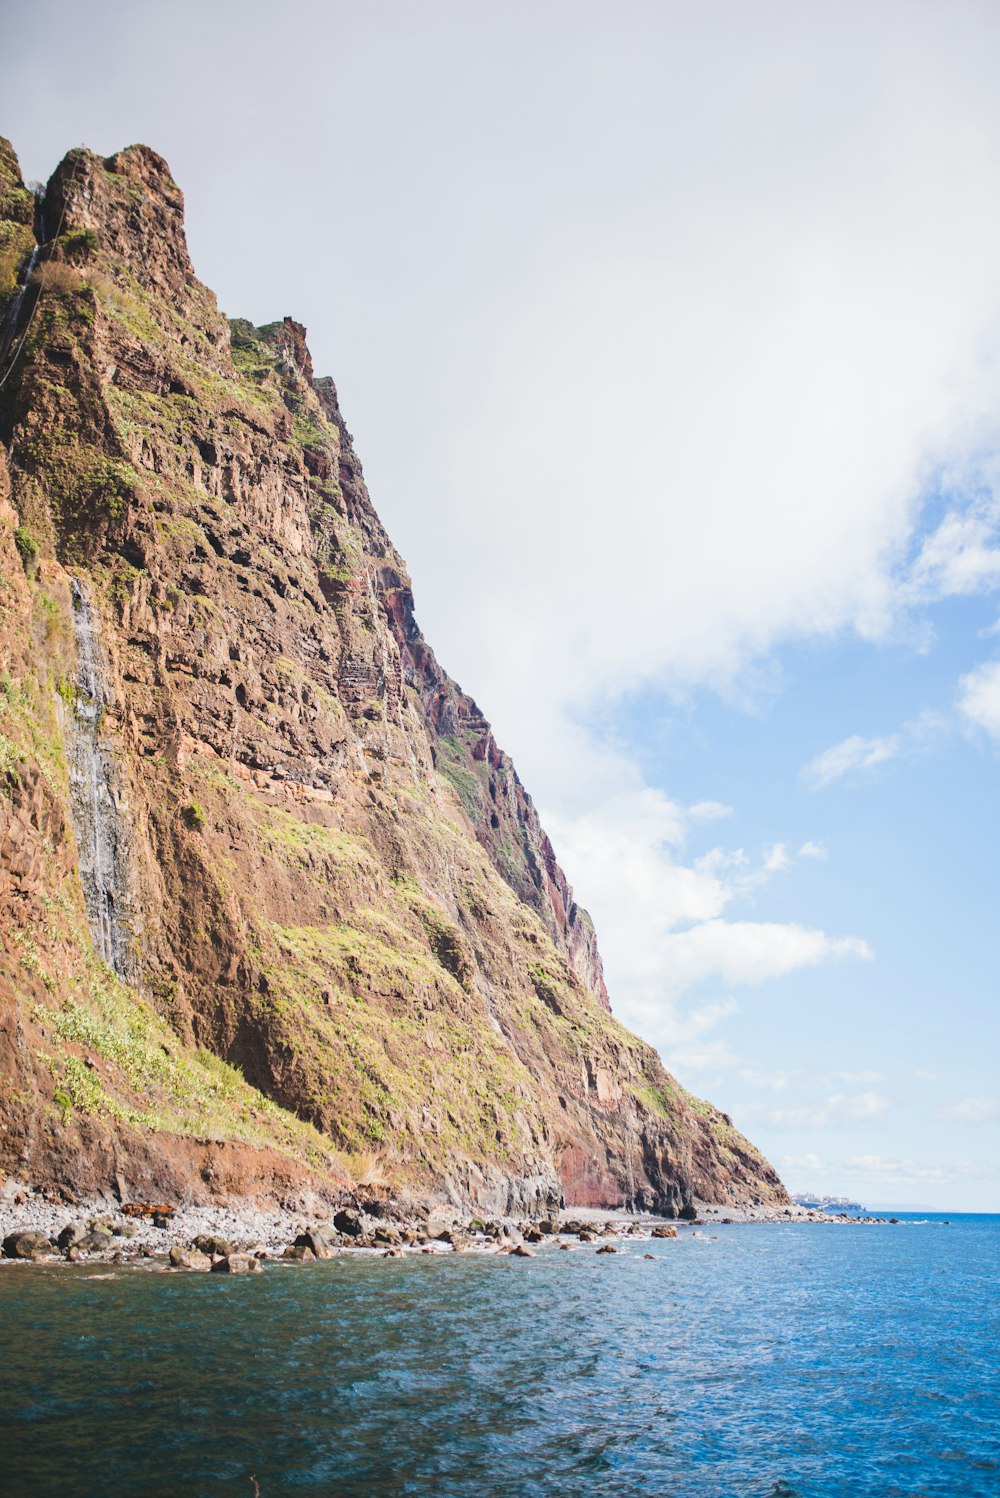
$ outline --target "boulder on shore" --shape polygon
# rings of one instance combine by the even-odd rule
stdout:
[[[227,1256],[234,1251],[231,1243],[223,1237],[215,1234],[203,1233],[196,1236],[193,1243],[194,1248],[202,1255],[215,1256]]]
[[[340,1233],[355,1237],[361,1235],[363,1231],[363,1224],[360,1214],[350,1209],[345,1209],[336,1213],[333,1220],[334,1228]]]
[[[678,1236],[678,1231],[675,1225],[669,1224],[665,1224],[653,1228],[651,1234],[651,1238],[664,1239],[676,1239]]]
[[[6,1258],[27,1260],[54,1253],[53,1245],[46,1234],[38,1231],[21,1229],[8,1234],[3,1241],[3,1254]]]
[[[333,1251],[337,1244],[337,1236],[330,1228],[316,1227],[307,1230],[299,1234],[294,1241],[294,1247],[307,1249],[318,1260],[325,1260],[332,1257]]]
[[[105,1252],[113,1246],[113,1238],[111,1233],[96,1229],[86,1233],[84,1237],[78,1240],[75,1246],[90,1253]]]

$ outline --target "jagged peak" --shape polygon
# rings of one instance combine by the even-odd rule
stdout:
[[[198,281],[189,254],[184,227],[184,198],[164,158],[145,145],[132,145],[104,158],[84,146],[67,152],[47,184],[42,207],[43,230],[48,243],[67,234],[88,233],[95,237],[97,259],[113,280],[130,282],[155,294],[202,330],[217,347],[228,343],[228,328],[218,312],[214,295]]]
[[[305,385],[312,389],[314,381],[313,363],[307,341],[307,331],[304,325],[286,315],[281,322],[270,324],[260,330],[263,335],[280,347],[291,360]]]
[[[24,185],[18,156],[11,141],[0,135],[0,191],[10,181],[20,186]]]
[[[18,224],[30,226],[33,222],[35,207],[34,195],[24,182],[18,157],[11,142],[0,136],[0,220],[7,220]]]
[[[183,193],[173,177],[166,159],[145,144],[138,143],[129,146],[105,159],[104,164],[107,170],[117,175],[129,176],[161,191],[165,196],[174,199],[183,211]]]

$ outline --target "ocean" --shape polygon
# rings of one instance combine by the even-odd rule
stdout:
[[[156,1274],[110,1266],[9,1266],[0,1271],[0,1491],[5,1497],[141,1498],[362,1498],[564,1498],[568,1495],[682,1495],[686,1498],[844,1498],[1000,1494],[1000,1216],[905,1218],[896,1226],[734,1225],[683,1231],[678,1241],[620,1242],[617,1256],[544,1247],[532,1260],[467,1255],[345,1258],[307,1266],[273,1263],[259,1276]]]

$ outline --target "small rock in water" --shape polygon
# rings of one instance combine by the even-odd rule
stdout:
[[[655,1256],[648,1252],[643,1255],[644,1260],[655,1260]]]
[[[182,1245],[174,1245],[170,1248],[169,1261],[172,1268],[196,1271],[209,1271],[212,1266],[211,1258],[205,1253],[200,1251],[196,1248],[187,1248]]]
[[[239,1253],[232,1253],[217,1260],[211,1266],[213,1272],[234,1273],[262,1273],[261,1261],[251,1254]]]
[[[667,1224],[654,1227],[651,1232],[651,1237],[658,1239],[676,1239],[678,1236],[678,1231],[675,1226]]]
[[[307,1249],[316,1260],[325,1260],[331,1258],[336,1244],[335,1234],[329,1229],[318,1227],[300,1233],[296,1238],[293,1246]]]
[[[522,1243],[517,1245],[510,1250],[510,1255],[517,1257],[533,1257],[536,1255]]]
[[[312,1250],[304,1244],[297,1243],[285,1248],[283,1256],[286,1260],[290,1260],[302,1262],[315,1262],[316,1257]]]
[[[618,1252],[618,1250],[613,1244],[604,1244],[596,1250],[596,1254],[614,1254]]]

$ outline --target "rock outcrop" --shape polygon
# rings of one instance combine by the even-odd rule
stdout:
[[[77,1191],[108,1184],[153,1199],[312,1191],[334,1198],[349,1185],[423,1191],[499,1212],[558,1203],[644,1205],[674,1216],[694,1199],[785,1202],[776,1174],[718,1111],[685,1093],[646,1045],[612,1019],[593,927],[575,902],[531,801],[479,708],[444,672],[418,629],[408,575],[373,509],[332,380],[315,378],[303,327],[289,318],[261,328],[224,319],[187,258],[181,192],[154,151],[134,146],[106,160],[77,149],[57,168],[36,211],[9,146],[0,143],[0,316],[3,320],[0,407],[0,1167]]]

